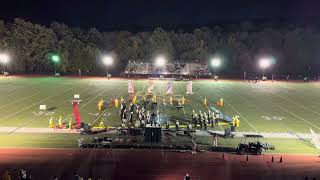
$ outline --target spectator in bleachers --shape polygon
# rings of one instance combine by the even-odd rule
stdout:
[[[11,180],[11,178],[10,174],[8,170],[6,170],[2,176],[2,180]]]
[[[175,74],[177,75],[182,73],[184,74],[203,75],[207,75],[209,74],[208,65],[205,64],[195,63],[175,62],[166,64],[165,67],[157,67],[152,63],[145,63],[141,61],[134,61],[130,60],[127,65],[127,66],[124,73],[133,75],[138,74]]]

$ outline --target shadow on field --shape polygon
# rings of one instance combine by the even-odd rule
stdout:
[[[52,111],[58,108],[56,107],[51,107],[46,110],[51,111]]]

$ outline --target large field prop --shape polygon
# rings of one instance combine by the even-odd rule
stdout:
[[[80,109],[79,110],[79,105],[82,100],[78,99],[80,98],[80,95],[79,94],[75,94],[74,96],[74,100],[72,100],[73,108],[73,112],[76,124],[76,128],[78,129],[81,128],[81,119],[79,111]]]

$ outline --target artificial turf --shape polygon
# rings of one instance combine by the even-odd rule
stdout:
[[[39,133],[16,133],[12,134],[4,133],[0,133],[0,147],[21,147],[44,148],[77,148],[78,146],[77,140],[80,138],[84,138],[84,142],[88,143],[92,142],[93,138],[97,136],[106,137],[106,136],[113,139],[117,138],[122,139],[125,141],[128,139],[132,139],[132,137],[125,136],[121,136],[114,134],[85,135],[75,134],[61,134]],[[266,142],[275,146],[277,148],[274,150],[268,150],[264,153],[275,153],[298,154],[319,154],[320,151],[315,149],[311,143],[307,141],[302,141],[297,139],[281,138],[266,138],[261,141]],[[226,147],[236,147],[241,140],[240,138],[235,138],[229,139],[219,138],[218,141],[219,146]],[[206,136],[200,136],[196,138],[198,145],[204,149],[209,149],[212,144],[212,137]],[[190,138],[178,137],[169,142],[165,142],[164,144],[190,144],[191,141]]]
[[[320,112],[319,108],[320,102],[320,85],[317,83],[302,83],[272,82],[251,83],[236,81],[219,81],[199,80],[193,82],[193,95],[185,95],[186,89],[186,82],[174,82],[174,95],[184,95],[187,99],[184,109],[178,110],[174,108],[158,109],[164,118],[183,121],[190,120],[192,110],[205,112],[208,109],[202,103],[204,98],[208,99],[210,109],[218,108],[225,114],[230,117],[234,115],[240,115],[241,124],[238,130],[242,131],[265,132],[288,132],[288,131],[308,133],[310,128],[317,132],[320,132]],[[52,115],[56,120],[60,116],[67,120],[72,116],[72,106],[71,102],[74,94],[80,94],[81,103],[80,104],[82,121],[93,124],[99,124],[103,117],[106,124],[110,126],[120,126],[119,110],[114,107],[109,107],[105,110],[103,115],[97,110],[97,102],[101,97],[110,105],[110,98],[122,96],[126,99],[128,96],[127,88],[128,80],[79,79],[67,78],[53,78],[49,77],[35,78],[20,78],[10,77],[8,78],[0,78],[0,127],[48,127],[48,120]],[[165,97],[168,99],[166,92],[166,81],[154,81],[154,94],[161,98]],[[135,80],[135,90],[136,94],[145,95],[147,88],[147,80]],[[225,107],[218,107],[214,104],[220,97],[224,98],[225,103]],[[46,113],[39,114],[39,104],[46,104],[48,109]],[[221,130],[219,126],[217,130]]]
[[[173,123],[177,120],[184,124],[190,121],[192,110],[205,112],[209,109],[213,110],[217,108],[230,117],[236,115],[240,115],[240,126],[236,131],[255,132],[282,132],[309,133],[311,127],[318,134],[320,131],[319,107],[320,89],[320,83],[269,82],[250,83],[242,81],[223,81],[201,80],[193,80],[193,95],[186,95],[186,87],[187,83],[183,81],[174,81],[174,92],[173,96],[185,96],[187,100],[183,109],[178,110],[175,108],[160,108],[159,111],[163,120],[169,120]],[[71,102],[74,94],[80,94],[80,112],[82,121],[96,125],[98,125],[102,119],[107,126],[120,126],[119,109],[113,107],[109,107],[103,112],[98,111],[97,106],[98,99],[102,98],[110,105],[110,99],[121,96],[127,99],[128,95],[127,88],[128,84],[128,80],[113,79],[109,80],[101,78],[97,79],[93,78],[84,79],[70,78],[41,77],[35,78],[11,77],[2,77],[0,80],[0,127],[14,127],[18,128],[27,127],[49,127],[48,121],[51,116],[57,119],[61,116],[67,122],[72,115],[72,106]],[[154,81],[154,93],[160,99],[169,97],[166,93],[166,89],[167,81]],[[135,80],[135,92],[138,97],[145,96],[147,89],[147,80]],[[221,96],[225,102],[225,107],[218,107],[214,104]],[[46,104],[48,109],[47,112],[40,113],[39,108],[39,104]],[[204,98],[207,98],[209,103],[208,108],[202,104]],[[224,126],[216,126],[214,130],[223,130]],[[16,132],[12,132],[11,134],[12,138]],[[69,135],[61,135],[61,139],[65,136]]]

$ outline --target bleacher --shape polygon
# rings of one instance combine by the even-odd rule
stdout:
[[[207,64],[195,63],[185,62],[181,61],[177,61],[168,63],[163,67],[156,67],[153,63],[141,60],[129,60],[129,61],[124,72],[124,74],[131,75],[152,75],[156,74],[173,75],[196,75],[200,76],[205,75],[209,75],[209,71],[208,66]]]

